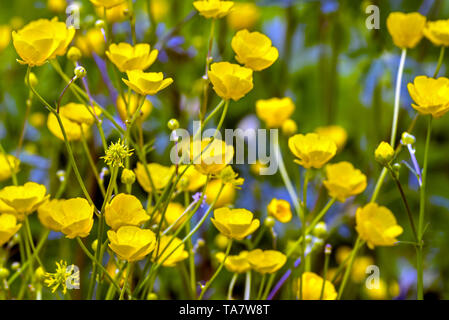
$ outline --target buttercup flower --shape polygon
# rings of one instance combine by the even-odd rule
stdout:
[[[326,137],[321,136],[315,133],[310,133],[305,135],[300,134],[295,135],[288,140],[288,145],[291,152],[298,158],[295,162],[307,169],[312,167],[317,169],[322,167],[331,159],[336,155],[337,147],[334,141]]]
[[[231,45],[236,55],[236,59],[238,62],[255,71],[260,71],[269,67],[278,59],[279,55],[278,50],[272,44],[271,40],[263,34],[258,32],[250,32],[245,29],[244,30],[238,31],[232,40]]]
[[[299,291],[301,287],[301,278],[303,282],[302,287],[302,300],[320,300],[321,292],[323,284],[323,278],[316,274],[312,272],[304,272],[297,282],[295,288],[297,297],[301,296]],[[329,281],[325,280],[324,290],[322,300],[335,300],[337,297],[337,293],[333,284]]]
[[[79,125],[83,124],[88,125],[92,125],[95,120],[95,116],[96,114],[98,117],[101,113],[101,109],[95,107],[95,111],[91,109],[93,108],[82,104],[74,103],[68,103],[60,108],[60,115]]]
[[[67,8],[67,4],[68,5],[66,0],[48,0],[47,3],[47,8],[51,11],[58,13],[62,12]]]
[[[129,261],[130,262],[141,260],[147,255],[154,250],[156,243],[156,237],[152,230],[145,229],[141,229],[135,226],[122,226],[116,231],[108,231],[107,234],[110,242],[109,247],[117,254],[120,259]]]
[[[426,115],[430,114],[435,118],[439,118],[449,111],[449,78],[441,77],[436,79],[425,76],[419,76],[415,78],[413,83],[409,83],[407,87],[410,94],[415,103],[411,106],[421,114]]]
[[[172,240],[173,236],[169,235],[164,235],[160,237],[159,243],[156,244],[156,248],[157,252],[153,253],[152,257],[153,262],[159,263],[163,261],[162,266],[167,267],[173,267],[179,262],[186,259],[188,256],[188,252],[184,250],[184,244],[180,245],[182,242],[182,240],[176,237]],[[171,254],[170,256],[167,255]],[[169,257],[166,259],[167,256]]]
[[[38,184],[34,182],[28,182],[21,186],[7,186],[0,190],[0,200],[4,202],[8,206],[14,209],[14,213],[18,220],[24,220],[25,216],[30,214],[37,210],[38,207],[49,198],[49,195],[46,195],[46,189],[44,185]]]
[[[62,209],[61,205],[64,200],[56,199],[51,200],[47,201],[41,205],[38,209],[37,214],[38,212],[38,218],[42,225],[48,229],[58,232],[60,232],[63,226],[53,217],[60,213]]]
[[[124,167],[124,161],[133,154],[133,150],[128,147],[124,142],[123,143],[119,137],[119,140],[115,143],[111,143],[105,153],[105,156],[101,157],[105,162],[108,166],[116,167],[116,168],[120,167]]]
[[[185,207],[180,204],[176,202],[170,202],[167,207],[164,217],[164,225],[168,227],[169,226],[170,226],[178,220],[185,211]],[[186,219],[187,215],[184,215],[177,223],[175,227],[177,227],[183,223]],[[157,213],[156,212],[157,216],[156,215],[155,220],[158,224],[159,223],[162,217],[162,213],[158,212]]]
[[[115,230],[123,226],[139,226],[150,218],[144,209],[139,199],[132,195],[121,193],[113,198],[111,202],[106,205],[105,210],[105,218],[106,224]]]
[[[154,184],[155,190],[161,190],[170,182],[170,178],[175,168],[166,167],[161,165],[157,163],[149,163],[147,166],[150,175]],[[134,170],[138,182],[144,190],[148,192],[152,192],[151,184],[146,171],[144,165],[139,162]]]
[[[136,111],[140,106],[141,102],[137,94],[131,94],[130,96],[128,105],[124,102],[123,98],[119,95],[116,101],[117,108],[120,118],[124,121],[131,119]],[[141,108],[140,109],[140,113],[136,119],[136,123],[142,123],[151,113],[153,106],[150,100],[145,99]],[[125,94],[125,100],[128,101],[128,94]],[[127,111],[127,106],[129,109]],[[129,116],[128,114],[129,111]]]
[[[287,223],[287,222],[291,221],[292,217],[291,207],[289,202],[285,200],[273,198],[267,207],[268,215],[275,217],[277,220],[283,223]]]
[[[430,40],[434,45],[441,46],[449,46],[449,19],[447,20],[439,20],[431,22],[429,21],[426,26],[423,32],[426,38]]]
[[[376,149],[375,152],[375,160],[384,165],[388,164],[394,157],[395,152],[394,151],[394,150],[389,143],[382,141]]]
[[[11,39],[11,27],[8,25],[1,25],[0,28],[0,52],[4,50],[9,44]]]
[[[233,146],[228,145],[223,141],[219,139],[214,139],[211,143],[211,137],[206,139],[192,141],[189,152],[190,157],[197,171],[205,175],[216,174],[222,170],[231,162],[234,155],[234,150]]]
[[[12,172],[17,173],[19,170],[20,160],[14,156],[13,155],[5,154],[1,154],[0,152],[0,182],[4,181],[10,178],[12,174]]]
[[[391,12],[387,19],[387,27],[389,32],[392,37],[394,44],[400,48],[414,48],[419,42],[422,38],[426,22],[426,17],[417,12],[409,13],[395,12]]]
[[[236,191],[233,186],[229,184],[225,184],[214,206],[214,208],[218,208],[226,206],[231,204],[234,202],[236,195]],[[222,184],[221,180],[211,180],[208,184],[206,188],[206,202],[211,205],[214,200],[220,189]]]
[[[345,129],[340,126],[334,125],[329,125],[331,126],[320,127],[316,128],[315,131],[318,135],[330,138],[332,140],[336,143],[338,151],[341,151],[346,143],[347,139],[347,133]]]
[[[244,3],[235,3],[232,11],[228,14],[227,18],[227,22],[230,27],[235,30],[248,29],[253,28],[260,16],[260,10],[258,6],[253,3],[248,2]]]
[[[93,5],[97,6],[106,7],[104,8],[109,9],[111,8],[119,5],[126,1],[127,0],[90,0]]]
[[[256,103],[256,113],[259,118],[264,121],[268,128],[278,128],[282,126],[290,117],[295,110],[295,106],[293,102],[290,97],[286,97],[281,99],[277,98],[274,98],[266,100],[258,100]]]
[[[125,0],[125,2],[113,7],[106,10],[106,20],[110,23],[121,22],[127,19],[126,11],[129,10],[128,1]],[[99,6],[95,8],[96,14],[97,14],[99,18],[104,19],[104,11],[103,7]]]
[[[281,129],[284,136],[289,137],[297,133],[298,129],[298,127],[296,123],[293,119],[287,119],[282,125]]]
[[[67,48],[74,36],[75,32],[75,28],[67,28],[65,22],[59,22],[56,17],[50,21],[46,19],[41,19],[31,22],[17,32],[15,31],[12,32],[13,44],[18,54],[22,60],[18,60],[19,63],[24,64],[28,64],[30,67],[43,65],[47,60],[56,58],[56,56],[65,55]]]
[[[245,251],[241,251],[238,255],[230,255],[227,257],[224,265],[227,270],[232,273],[244,273],[250,270],[251,266],[248,261],[247,257],[248,255],[248,251],[244,250]],[[217,260],[221,263],[226,255],[222,252],[218,252],[216,255]]]
[[[262,274],[273,273],[279,270],[286,263],[287,259],[286,255],[278,251],[274,250],[266,250],[256,249],[249,252],[247,256],[248,261],[253,269],[258,272]]]
[[[221,18],[227,15],[231,10],[235,2],[230,1],[212,0],[202,0],[200,1],[194,1],[193,3],[194,7],[198,10],[200,14],[206,18],[215,18],[213,19]]]
[[[367,177],[359,170],[354,168],[351,163],[343,161],[335,164],[330,164],[326,166],[326,174],[327,180],[322,182],[328,191],[330,196],[337,198],[340,202],[344,202],[349,197],[362,193],[366,189],[367,183]]]
[[[351,278],[354,282],[359,283],[363,282],[366,278],[367,272],[366,274],[367,269],[370,265],[374,265],[374,261],[372,257],[368,256],[360,256],[362,257],[357,257],[354,261],[351,274]]]
[[[76,122],[72,121],[61,114],[60,115],[61,121],[65,131],[68,141],[76,141],[82,139],[82,131],[86,136],[90,136],[89,130],[90,126],[85,124],[80,125]],[[47,120],[47,126],[51,133],[59,139],[64,141],[64,137],[57,118],[53,113],[49,113]],[[61,112],[61,107],[60,112]]]
[[[158,50],[151,50],[150,45],[145,43],[137,44],[133,46],[127,43],[122,42],[118,44],[111,44],[108,51],[105,52],[111,62],[122,72],[125,72],[133,70],[144,70],[151,66],[157,58],[158,54]]]
[[[253,86],[253,71],[248,68],[242,67],[236,64],[232,64],[228,62],[219,62],[211,64],[211,68],[208,74],[214,89],[217,95],[226,100],[232,99],[235,101],[239,100],[252,90]]]
[[[98,55],[102,55],[105,50],[105,42],[104,37],[100,29],[101,28],[92,28],[87,31],[84,35],[77,35],[75,42],[76,46],[81,50],[82,54],[86,57],[92,56],[92,53],[96,53]]]
[[[253,219],[253,213],[245,209],[231,209],[224,207],[225,208],[216,209],[214,212],[214,218],[211,218],[211,220],[214,225],[221,233],[229,238],[240,240],[242,240],[249,235],[259,228],[261,222],[257,219]]]
[[[0,214],[0,246],[1,246],[9,241],[17,232],[21,227],[21,226],[20,222],[19,225],[15,216],[10,214]]]
[[[168,78],[164,79],[161,72],[157,73],[153,72],[145,73],[141,70],[134,70],[126,72],[129,80],[125,79],[122,79],[126,85],[137,93],[141,95],[154,95],[167,87],[173,82],[173,78]]]
[[[370,203],[365,206],[358,208],[356,212],[356,229],[361,239],[367,241],[368,247],[372,249],[376,246],[393,246],[397,241],[396,237],[403,233],[403,229],[397,223],[393,214],[387,207],[380,206],[375,203]]]
[[[61,286],[63,294],[67,294],[67,288],[69,283],[75,286],[79,286],[80,282],[80,277],[79,270],[76,270],[73,265],[68,266],[66,261],[61,260],[60,262],[56,262],[57,269],[55,273],[50,273],[46,272],[44,276],[45,276],[44,282],[48,287],[52,289],[52,294]]]
[[[205,184],[207,180],[207,176],[201,173],[197,170],[196,170],[194,166],[180,165],[178,169],[178,172],[184,172],[184,171],[187,167],[187,169],[184,174],[181,178],[179,182],[177,187],[184,191],[195,191],[200,188]]]

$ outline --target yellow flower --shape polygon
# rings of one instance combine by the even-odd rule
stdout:
[[[395,152],[391,145],[387,142],[382,141],[376,149],[375,152],[375,160],[384,165],[388,164],[394,157]]]
[[[235,201],[236,193],[235,189],[231,184],[226,184],[223,189],[214,206],[214,208],[218,208],[226,206],[231,204]],[[208,184],[205,191],[206,197],[206,202],[211,205],[214,200],[220,189],[222,184],[221,180],[211,180]]]
[[[30,214],[37,210],[37,208],[49,198],[49,195],[46,195],[46,188],[44,185],[38,184],[34,182],[28,182],[21,186],[7,186],[0,190],[0,200],[4,202],[8,206],[14,209],[14,213],[18,220],[23,220],[25,216]]]
[[[195,191],[200,188],[205,184],[207,180],[207,176],[201,173],[192,166],[187,167],[187,165],[180,165],[178,169],[178,172],[182,173],[185,169],[186,170],[184,174],[181,178],[179,182],[177,187],[184,191]]]
[[[170,178],[175,168],[166,167],[161,165],[157,163],[150,163],[146,166],[154,184],[156,191],[162,189],[170,182]],[[151,189],[151,184],[146,171],[144,165],[139,162],[134,170],[138,182],[145,191],[149,192],[153,192],[152,187]]]
[[[159,22],[163,20],[166,17],[170,10],[170,3],[165,0],[152,0],[150,5],[151,11],[152,14],[155,20],[155,21]]]
[[[60,107],[60,115],[79,125],[84,124],[88,125],[92,125],[95,120],[95,115],[98,116],[102,113],[101,109],[95,106],[95,110],[92,110],[92,107],[77,103],[69,103]]]
[[[253,219],[253,213],[245,209],[231,209],[225,207],[214,210],[214,218],[211,218],[211,220],[214,225],[221,233],[229,238],[240,240],[242,240],[249,235],[259,228],[261,222],[257,219]]]
[[[76,46],[81,50],[83,56],[87,57],[91,56],[94,51],[98,55],[103,55],[105,48],[105,39],[103,34],[99,28],[92,28],[87,31],[85,35],[78,35],[75,41]]]
[[[19,170],[20,160],[14,156],[13,155],[5,154],[1,154],[0,152],[0,182],[4,181],[10,178],[12,174],[12,172],[17,173]]]
[[[141,95],[154,95],[167,87],[173,82],[173,78],[168,78],[164,79],[161,72],[157,73],[153,72],[145,73],[141,70],[134,70],[126,72],[129,80],[126,79],[122,79],[126,85],[137,93]]]
[[[90,135],[89,131],[89,126],[85,124],[80,125],[77,123],[72,121],[61,114],[60,114],[61,121],[65,131],[68,141],[74,141],[82,139],[82,133],[81,128],[83,129],[83,133],[87,136],[86,137]],[[47,126],[51,133],[61,140],[65,140],[59,124],[57,117],[53,113],[49,113],[47,120]],[[61,113],[61,109],[60,112]]]
[[[162,266],[167,267],[173,267],[179,262],[187,258],[188,256],[188,252],[184,250],[184,244],[181,244],[182,240],[176,237],[172,240],[173,236],[169,235],[162,235],[160,239],[156,246],[157,253],[155,252],[152,257],[153,262],[159,263],[163,261]],[[157,256],[157,262],[155,258],[156,258]]]
[[[79,270],[75,269],[73,265],[68,266],[66,261],[61,260],[59,263],[57,261],[56,264],[57,268],[55,273],[50,273],[46,272],[44,276],[45,278],[44,283],[48,286],[46,287],[52,288],[52,293],[54,293],[61,285],[63,294],[67,294],[67,285],[70,284],[79,287],[80,281],[80,275]]]
[[[396,237],[403,233],[403,229],[397,223],[393,214],[387,207],[379,206],[375,203],[368,203],[365,207],[356,209],[356,229],[361,239],[367,241],[368,247],[372,249],[376,246],[393,246],[397,241]]]
[[[135,196],[127,194],[121,193],[113,198],[111,202],[106,205],[105,210],[105,218],[106,224],[114,230],[118,229],[122,226],[139,226],[150,218],[144,209],[140,201]]]
[[[248,251],[244,250],[245,251],[241,251],[238,255],[230,255],[226,258],[224,266],[229,272],[236,273],[244,273],[250,270],[251,266],[248,261],[247,256],[248,258]],[[217,260],[221,263],[226,255],[222,252],[218,252],[216,255]]]
[[[410,94],[415,103],[411,106],[421,114],[425,115],[430,114],[435,118],[439,118],[449,111],[449,78],[441,77],[436,79],[423,76],[419,76],[415,78],[413,83],[409,83],[407,87]]]
[[[419,43],[423,36],[423,32],[425,27],[426,21],[426,17],[417,12],[409,13],[395,12],[389,14],[387,21],[387,27],[395,45],[400,48],[413,48]]]
[[[105,9],[109,9],[111,8],[119,5],[126,1],[127,0],[90,0],[91,2],[94,6],[99,6],[107,8]]]
[[[67,6],[67,1],[65,0],[48,0],[47,3],[47,8],[51,11],[57,13],[64,12]]]
[[[10,214],[0,214],[0,246],[1,246],[9,241],[16,232],[21,228],[21,224],[20,223],[18,224],[15,216]]]
[[[0,52],[4,50],[9,44],[11,39],[11,27],[8,25],[1,25],[0,28]]]
[[[231,45],[236,55],[235,57],[238,62],[255,71],[260,71],[269,67],[278,59],[279,55],[278,50],[272,44],[271,40],[264,34],[257,32],[250,32],[245,29],[244,30],[238,31],[232,39]]]
[[[59,214],[62,210],[62,202],[65,200],[55,199],[47,201],[40,206],[37,211],[38,214],[38,218],[42,225],[48,229],[58,232],[61,232],[62,226],[54,217]]]
[[[363,282],[366,279],[367,275],[366,271],[369,266],[374,264],[374,261],[372,257],[368,256],[360,256],[362,257],[357,257],[354,261],[351,274],[351,278],[354,282],[359,283]]]
[[[140,43],[133,46],[130,44],[122,42],[118,44],[111,44],[108,51],[105,52],[111,62],[122,72],[125,72],[133,70],[144,70],[150,67],[155,61],[158,55],[158,50],[152,50],[149,44],[144,43]]]
[[[133,153],[133,149],[131,149],[119,138],[117,142],[115,143],[111,143],[105,153],[105,156],[101,157],[109,167],[110,166],[117,168],[122,167],[123,169],[125,160],[130,157]]]
[[[12,34],[14,47],[22,60],[18,60],[19,63],[24,64],[28,64],[30,67],[43,65],[47,60],[56,58],[56,56],[65,55],[67,48],[74,36],[75,32],[75,28],[67,28],[65,22],[59,22],[56,16],[53,20],[42,19],[36,20],[31,22],[18,31],[13,31]]]
[[[289,202],[285,200],[273,198],[267,207],[268,215],[270,215],[274,217],[279,221],[283,223],[287,223],[292,220],[292,216],[291,207]]]
[[[376,300],[385,300],[389,298],[389,294],[387,285],[383,279],[379,279],[377,288],[373,283],[373,285],[372,289],[366,286],[365,285],[363,290],[369,299]]]
[[[329,138],[314,133],[305,134],[307,135],[299,134],[295,135],[288,140],[288,145],[291,152],[298,158],[295,162],[307,169],[312,167],[317,169],[322,167],[331,159],[335,156],[337,149],[335,142]]]
[[[352,251],[352,248],[347,246],[340,246],[336,251],[335,258],[338,264],[342,264],[348,258]]]
[[[141,102],[137,94],[131,94],[129,99],[130,103],[128,104],[129,112],[129,117],[128,114],[127,106],[122,97],[119,95],[116,101],[117,108],[120,118],[124,121],[131,119],[136,111],[139,107]],[[136,123],[142,123],[151,113],[153,106],[150,100],[145,99],[141,108],[140,109],[140,113],[136,119]],[[128,101],[128,94],[125,94],[125,101]]]
[[[227,17],[227,22],[230,27],[235,30],[248,29],[253,28],[260,16],[260,10],[258,6],[253,3],[248,2],[246,3],[236,3],[233,9]]]
[[[282,133],[287,137],[289,137],[297,133],[298,129],[298,127],[296,123],[293,119],[287,119],[282,125],[281,130],[282,128]]]
[[[239,100],[252,90],[253,86],[253,71],[248,68],[242,67],[236,64],[232,64],[228,62],[219,62],[217,63],[213,63],[209,72],[209,78],[217,95],[226,100],[232,99],[235,101]]]
[[[127,19],[127,17],[126,13],[129,8],[128,6],[128,2],[127,1],[123,2],[123,3],[113,7],[106,10],[106,20],[110,23],[121,22]],[[95,9],[96,13],[100,18],[104,19],[104,11],[103,7],[96,7]]]
[[[279,270],[286,263],[287,259],[286,255],[278,251],[274,250],[266,250],[264,251],[260,249],[256,249],[249,252],[247,257],[248,261],[253,269],[258,272],[262,274],[273,273]]]
[[[9,206],[4,202],[0,199],[0,213],[6,213],[13,214],[15,213],[15,209]]]
[[[213,19],[221,18],[227,15],[231,10],[235,2],[230,1],[212,0],[202,0],[200,1],[194,1],[193,3],[194,7],[198,10],[200,14],[206,18],[215,18]]]
[[[234,150],[233,146],[228,145],[223,141],[219,139],[215,139],[211,141],[211,137],[206,139],[192,141],[189,153],[190,157],[197,171],[205,175],[216,174],[222,170],[232,161],[234,154]]]
[[[286,97],[281,99],[277,98],[274,98],[266,100],[258,100],[256,103],[256,113],[259,118],[264,121],[268,128],[278,128],[282,126],[290,117],[295,110],[295,106],[293,102],[290,97]]]
[[[150,230],[144,229],[134,226],[123,226],[116,231],[108,231],[107,234],[110,242],[109,246],[117,255],[120,259],[129,261],[130,262],[141,260],[147,255],[154,250],[156,243],[156,238],[154,233]]]
[[[344,161],[334,164],[330,164],[326,166],[326,175],[327,179],[323,183],[328,191],[330,196],[337,198],[340,202],[344,202],[347,198],[361,193],[366,189],[367,183],[367,179],[365,175],[359,170],[354,168],[352,164],[348,162]]]
[[[346,143],[347,139],[347,133],[345,129],[339,126],[335,125],[329,125],[331,126],[319,127],[315,129],[315,133],[319,134],[320,136],[324,136],[329,138],[331,139],[336,143],[338,151],[341,151]]]
[[[424,30],[423,30],[425,37],[431,41],[434,44],[438,46],[449,46],[449,19],[447,20],[439,20],[431,22],[428,22]]]
[[[323,278],[316,274],[312,272],[304,272],[297,282],[295,288],[297,297],[300,298],[301,278],[303,280],[302,289],[302,300],[320,300],[321,292],[323,284]],[[337,293],[334,286],[330,281],[326,280],[325,282],[323,295],[321,300],[335,300],[337,297]]]
[[[180,204],[176,202],[170,202],[167,207],[164,217],[164,225],[168,227],[175,223],[181,216],[185,211],[185,207]],[[177,227],[181,225],[186,219],[187,215],[184,215],[177,223],[174,227],[176,228]],[[162,214],[158,211],[155,217],[155,222],[159,223],[162,217]]]

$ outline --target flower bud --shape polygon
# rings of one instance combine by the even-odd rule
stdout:
[[[105,21],[101,19],[100,19],[96,21],[95,24],[96,27],[103,29],[105,28]]]
[[[395,154],[394,150],[389,143],[385,142],[381,142],[375,151],[375,160],[384,165],[388,164],[394,157],[394,153]]]
[[[98,245],[98,240],[94,240],[91,245],[92,250],[95,252],[96,252]]]
[[[29,84],[30,84],[32,88],[33,87],[37,86],[38,82],[38,80],[36,76],[33,72],[30,72],[29,77]],[[28,78],[25,79],[25,84],[27,84],[28,86]]]
[[[15,271],[19,270],[21,266],[20,262],[16,262],[18,261],[14,262],[11,264],[11,269]]]
[[[296,123],[294,120],[290,119],[289,119],[285,121],[282,126],[282,132],[285,136],[289,137],[293,135],[297,132],[298,128]]]
[[[269,228],[273,228],[275,224],[275,219],[271,216],[269,216],[265,219],[264,224],[265,226]]]
[[[67,53],[67,58],[72,61],[75,62],[79,61],[81,59],[82,55],[81,51],[76,47],[75,46],[71,46]]]
[[[136,179],[136,175],[135,174],[132,170],[128,169],[124,168],[126,169],[123,169],[121,177],[121,182],[124,184],[130,185],[134,183]]]
[[[6,279],[9,275],[10,273],[8,269],[6,268],[2,268],[4,267],[0,268],[0,280]]]
[[[220,249],[223,250],[227,247],[229,240],[228,238],[220,233],[215,237],[214,243],[215,241],[215,245]]]
[[[397,176],[395,177],[399,178],[400,168],[401,170],[401,165],[400,163],[396,163],[395,164],[394,163],[392,167],[393,173]]]
[[[415,143],[416,139],[415,137],[407,132],[404,132],[401,137],[401,143],[404,145],[409,145],[407,144],[413,145]]]
[[[179,123],[177,119],[170,119],[167,123],[168,128],[172,131],[178,129],[179,127]]]
[[[74,71],[76,78],[81,79],[85,77],[87,73],[86,69],[83,67],[81,66],[77,66],[79,67],[76,67]]]
[[[330,244],[326,244],[325,249],[324,251],[326,255],[330,255],[332,251],[332,246]]]
[[[320,238],[324,238],[327,234],[327,227],[325,222],[321,221],[322,222],[317,223],[313,230],[312,234],[316,237]]]
[[[156,293],[150,292],[147,296],[147,300],[158,300],[158,295]]]
[[[37,281],[39,281],[39,282],[44,280],[45,276],[45,269],[44,271],[43,267],[38,267],[35,271],[35,276]]]

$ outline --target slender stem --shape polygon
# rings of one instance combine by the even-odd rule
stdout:
[[[94,174],[95,178],[96,179],[101,192],[104,198],[106,193],[104,187],[102,180],[101,180],[95,163],[91,155],[86,139],[82,125],[80,125],[81,137],[82,146],[86,156],[88,159],[89,164]]]
[[[320,294],[320,299],[318,300],[322,300],[324,294],[326,281],[328,269],[330,257],[330,252],[325,251],[325,258],[323,276],[323,282]],[[326,248],[325,250],[327,250]]]
[[[132,264],[131,262],[127,262],[126,274],[125,281],[120,293],[119,300],[123,300],[125,291],[128,284],[131,272]]]
[[[358,251],[361,246],[361,239],[362,238],[358,237],[354,245],[354,247],[351,253],[349,263],[345,271],[343,279],[338,292],[337,300],[340,300],[343,293],[353,266],[354,261]]]
[[[390,141],[390,145],[394,147],[395,145],[397,129],[398,121],[400,106],[400,95],[402,78],[405,61],[407,52],[408,51],[404,48],[402,51],[400,62],[397,74],[395,96],[394,111],[391,137]]]
[[[259,286],[259,290],[257,295],[257,299],[255,300],[260,300],[262,295],[266,280],[266,274],[262,274],[262,277],[261,282]]]
[[[227,300],[232,300],[233,290],[236,282],[239,275],[238,273],[234,273],[234,274],[230,282],[229,288],[228,289]]]
[[[244,300],[250,300],[251,288],[251,270],[248,270],[246,273],[245,287],[244,296]]]
[[[437,77],[443,62],[445,51],[445,46],[441,46],[440,53],[436,69],[434,73],[433,78],[435,78]]]

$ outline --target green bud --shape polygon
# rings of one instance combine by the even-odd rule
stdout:
[[[79,61],[81,59],[82,55],[81,50],[74,46],[71,46],[67,53],[67,58],[72,61],[75,62]]]
[[[86,69],[84,67],[80,66],[79,66],[77,67],[76,67],[74,71],[75,75],[78,79],[81,79],[85,77],[87,73]]]
[[[91,248],[94,250],[92,251],[96,251],[98,246],[98,240],[94,240],[91,245]]]
[[[105,27],[105,21],[101,19],[100,19],[96,21],[95,24],[96,27],[104,29]]]
[[[29,85],[30,83],[31,87],[33,87],[37,86],[38,82],[38,80],[36,76],[33,72],[30,72],[29,77]],[[28,78],[25,79],[25,84],[28,85]]]
[[[6,268],[2,268],[4,267],[0,268],[0,280],[6,279],[9,275],[10,273],[8,269]]]
[[[178,129],[179,127],[179,121],[176,119],[170,119],[167,123],[168,128],[172,131]]]
[[[407,144],[413,145],[415,143],[416,139],[415,137],[407,132],[404,132],[401,137],[401,143],[404,145],[409,145]]]
[[[11,265],[11,269],[15,271],[19,270],[21,266],[20,262],[13,262]]]
[[[158,295],[156,293],[150,292],[147,296],[147,300],[158,300]]]
[[[136,175],[135,174],[132,170],[128,169],[124,168],[126,169],[123,169],[121,177],[121,182],[124,184],[130,185],[134,183],[136,179]]]
[[[265,219],[264,224],[265,226],[269,228],[273,228],[275,224],[275,219],[271,216],[269,216]]]
[[[324,238],[327,234],[327,227],[325,222],[321,221],[322,222],[317,223],[313,230],[312,234],[316,237],[320,238]]]

